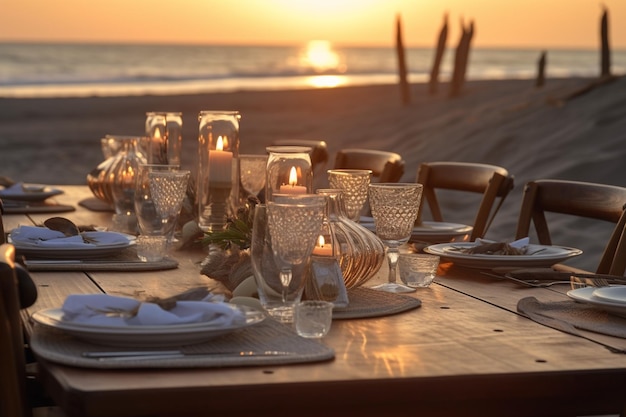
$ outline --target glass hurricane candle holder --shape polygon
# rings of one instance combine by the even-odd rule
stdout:
[[[182,113],[176,112],[148,112],[146,115],[146,124],[145,122],[146,136],[150,139],[148,144],[147,155],[148,163],[153,164],[163,164],[180,165],[180,158],[182,143]]]
[[[205,231],[214,231],[223,230],[229,217],[234,217],[239,203],[239,165],[238,161],[239,149],[239,123],[241,116],[237,111],[202,111],[199,115],[199,148],[197,178],[198,226]]]
[[[271,146],[266,148],[269,154],[267,163],[266,178],[266,188],[265,197],[266,201],[272,201],[274,195],[281,194],[295,195],[300,194],[311,194],[313,186],[313,173],[310,155],[311,147],[293,146]]]

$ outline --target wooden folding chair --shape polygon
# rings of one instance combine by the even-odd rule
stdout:
[[[26,387],[26,369],[22,327],[20,315],[20,304],[18,288],[18,282],[14,260],[14,247],[9,244],[1,244],[0,249],[0,370],[0,399],[0,415],[17,417],[30,416],[31,410],[27,400]]]
[[[433,221],[444,222],[444,218],[437,195],[436,189],[445,189],[466,192],[479,193],[483,195],[474,220],[472,232],[470,236],[471,241],[484,237],[495,216],[509,193],[514,188],[514,178],[505,168],[487,164],[463,162],[427,162],[420,164],[417,173],[417,182],[424,185],[422,203],[418,217],[418,222],[422,221],[422,214],[424,203],[428,205]]]
[[[623,275],[626,269],[626,238],[624,238],[624,227],[626,223],[626,216],[624,212],[626,201],[626,188],[603,184],[573,181],[546,179],[527,182],[525,188],[517,226],[516,238],[529,236],[531,221],[534,225],[539,243],[546,245],[551,245],[552,241],[545,213],[550,212],[606,221],[616,224],[604,250],[596,272]]]
[[[339,150],[336,155],[334,166],[335,169],[368,169],[372,171],[372,180],[376,182],[398,182],[404,173],[405,162],[399,154],[392,152],[368,149],[351,148]]]

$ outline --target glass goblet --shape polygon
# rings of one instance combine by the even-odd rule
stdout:
[[[343,191],[343,198],[347,216],[351,220],[358,223],[360,218],[361,212],[368,198],[368,187],[371,181],[372,170],[350,169],[332,169],[327,171],[329,183],[331,188],[340,189]]]
[[[307,261],[313,250],[320,233],[325,212],[326,202],[325,197],[312,195],[290,198],[281,198],[281,202],[267,202],[267,214],[268,228],[271,238],[273,255],[279,267],[279,274],[281,285],[281,293],[283,308],[283,322],[292,322],[294,306],[300,299],[305,282],[304,274],[293,275],[293,268]]]
[[[244,154],[239,155],[240,177],[242,187],[251,195],[256,196],[264,189],[266,181],[266,171],[268,155]]]
[[[389,268],[388,282],[371,288],[396,293],[416,291],[415,289],[402,284],[397,283],[396,270],[399,254],[399,247],[410,239],[413,226],[418,214],[423,188],[422,184],[414,183],[378,183],[369,185],[369,202],[374,220],[376,233],[385,245]]]

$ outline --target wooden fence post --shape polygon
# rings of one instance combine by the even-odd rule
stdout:
[[[440,68],[444,53],[447,41],[448,31],[448,15],[447,12],[444,16],[444,20],[443,25],[440,31],[437,46],[436,52],[433,64],[430,75],[429,86],[429,94],[434,95],[437,93],[438,87]]]
[[[608,11],[605,6],[601,19],[601,77],[611,77],[611,66],[610,51],[608,29]]]
[[[402,98],[402,103],[407,106],[411,101],[409,84],[407,77],[407,69],[404,46],[403,43],[401,25],[401,20],[400,15],[397,15],[396,20],[396,51],[398,60],[399,80]]]

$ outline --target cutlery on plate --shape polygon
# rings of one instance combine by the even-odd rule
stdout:
[[[562,280],[567,280],[571,278],[579,278],[593,281],[596,280],[603,280],[612,283],[617,283],[626,284],[626,278],[622,276],[604,274],[586,273],[578,273],[562,271],[544,270],[545,271],[529,269],[517,269],[505,273],[503,275],[522,280],[535,280],[539,281]]]
[[[295,355],[295,352],[281,351],[233,351],[211,352],[186,352],[179,350],[172,350],[154,351],[148,350],[146,351],[87,351],[82,353],[82,357],[97,359],[97,360],[118,361],[146,360],[155,359],[172,359],[193,356],[222,357],[261,357],[288,356]]]

